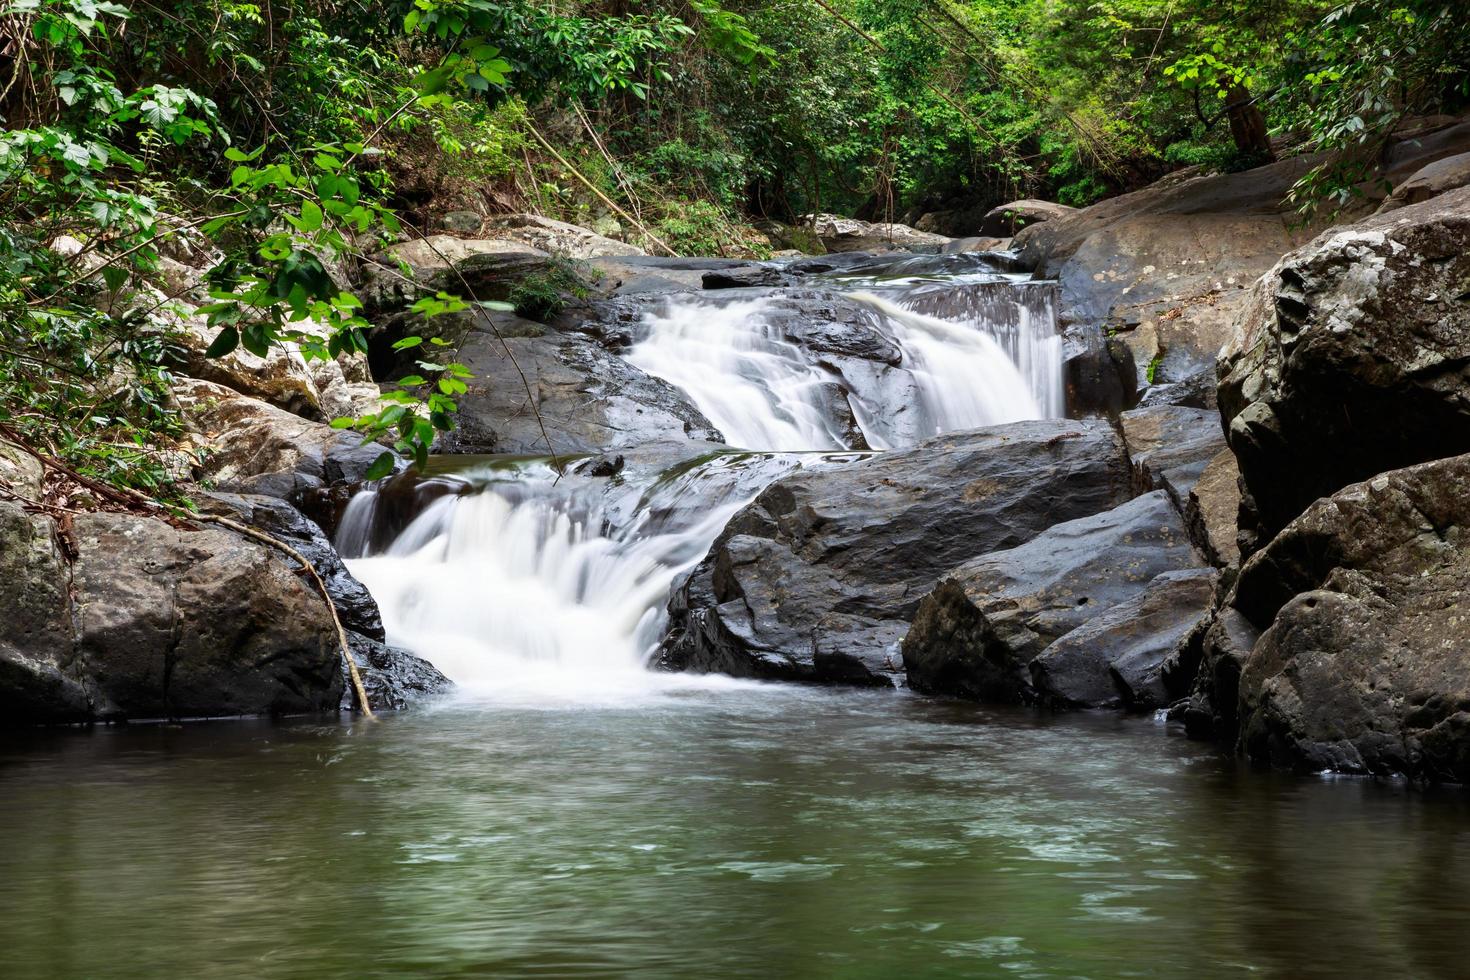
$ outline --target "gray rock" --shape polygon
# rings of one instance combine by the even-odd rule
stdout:
[[[1397,774],[1430,781],[1470,782],[1470,454],[1381,474],[1314,503],[1246,564],[1217,626],[1205,637],[1203,666],[1187,718],[1196,732],[1235,741],[1250,757],[1294,770]]]
[[[513,283],[528,275],[545,270],[551,261],[550,252],[522,242],[496,239],[461,239],[443,233],[412,240],[393,246],[364,267],[365,281],[358,294],[370,311],[400,310],[418,299],[441,291],[473,300],[505,300]]]
[[[1221,568],[1239,565],[1241,556],[1237,540],[1238,530],[1237,524],[1241,498],[1239,487],[1239,470],[1233,453],[1228,448],[1223,450],[1204,467],[1189,494],[1185,510],[1186,523],[1196,546],[1211,564]]]
[[[68,567],[51,544],[46,519],[31,519],[2,503],[5,572],[0,603],[18,614],[0,645],[0,715],[7,723],[293,713],[335,709],[340,695],[339,656],[335,629],[321,597],[281,554],[242,536],[206,524],[191,532],[151,518],[111,513],[85,514],[74,519],[75,558]]]
[[[1216,355],[1248,301],[1251,285],[1285,254],[1322,228],[1299,228],[1285,196],[1295,181],[1326,158],[1315,155],[1293,157],[1245,172],[1209,175],[1190,172],[1172,175],[1151,186],[1021,230],[1014,243],[1037,275],[1059,279],[1062,294],[1061,317],[1064,325],[1080,324],[1099,331],[1107,327],[1132,348],[1140,373],[1154,363],[1154,382],[1167,385],[1212,368]],[[1402,181],[1432,161],[1470,150],[1470,123],[1463,123],[1399,139],[1385,150],[1380,175],[1390,181]],[[1371,200],[1376,184],[1366,188]]]
[[[484,216],[474,211],[459,210],[445,213],[439,220],[439,225],[447,231],[456,235],[472,236],[480,233],[484,224]]]
[[[1435,161],[1422,168],[1396,187],[1379,208],[1378,214],[1421,203],[1446,192],[1470,185],[1470,151]]]
[[[753,287],[781,286],[787,282],[788,277],[777,269],[759,265],[750,265],[733,269],[709,271],[703,274],[701,282],[703,288],[708,290]]]
[[[1177,406],[1138,407],[1121,415],[1120,423],[1135,475],[1135,485],[1139,493],[1159,489],[1166,490],[1177,508],[1183,511],[1206,466],[1227,448],[1218,412]]]
[[[206,452],[196,475],[224,492],[262,494],[288,500],[335,482],[359,483],[385,447],[374,444],[363,446],[359,436],[299,417],[216,384],[192,379],[176,379],[172,392],[196,444]]]
[[[589,335],[538,327],[537,336],[506,336],[527,331],[503,331],[498,338],[490,326],[505,320],[481,316],[476,320],[457,357],[473,373],[468,392],[458,398],[457,429],[441,438],[439,451],[454,453],[515,453],[564,455],[604,451],[658,442],[721,441],[723,437],[679,389],[632,366]]]
[[[1382,471],[1470,451],[1470,305],[1465,302],[1470,274],[1470,187],[1328,232],[1282,260],[1257,286],[1235,336],[1223,352],[1219,403],[1263,542],[1320,497]]]
[[[1003,238],[1015,235],[1020,229],[1073,214],[1078,209],[1057,203],[1034,199],[1022,199],[997,206],[988,211],[981,220],[978,230],[979,235]]]
[[[669,668],[814,681],[890,684],[899,664],[892,642],[941,573],[973,555],[1021,544],[1054,523],[1108,509],[1127,497],[1128,472],[1120,441],[1107,423],[1056,421],[1022,423],[943,436],[918,446],[827,469],[801,472],[776,481],[730,522],[708,556],[676,590],[671,606],[671,631],[662,659]]]
[[[607,256],[642,256],[646,254],[641,248],[600,234],[580,226],[532,214],[515,214],[491,219],[488,223],[491,234],[552,254],[572,259],[588,259]]]
[[[1198,567],[1203,563],[1190,544],[1179,514],[1161,490],[1103,512],[1058,524],[1017,547],[988,554],[953,569],[919,607],[902,649],[910,685],[919,691],[1009,702],[1036,700],[1030,666],[1053,642],[1116,606],[1140,595],[1156,577],[1166,572]]]
[[[1162,666],[1185,634],[1209,612],[1218,574],[1212,569],[1199,568],[1161,573],[1135,595],[1105,611],[1052,643],[1030,665],[1033,686],[1047,702],[1066,706],[1097,707],[1124,705],[1140,710],[1162,707],[1171,700],[1162,678]]]
[[[903,224],[870,222],[827,214],[821,214],[803,219],[812,222],[815,231],[829,252],[869,252],[888,251],[937,252],[950,241],[949,237],[920,231]]]

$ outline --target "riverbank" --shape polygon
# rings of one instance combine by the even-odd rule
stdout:
[[[1379,213],[1324,230],[1293,228],[1279,198],[1309,160],[1297,158],[1238,174],[1184,176],[1080,211],[1034,209],[1006,252],[885,226],[817,222],[838,247],[887,248],[769,262],[646,258],[589,231],[533,218],[496,221],[497,238],[441,236],[395,246],[350,275],[376,323],[366,359],[307,360],[296,347],[184,360],[174,392],[189,434],[176,450],[205,507],[294,542],[321,569],[358,661],[387,707],[445,687],[427,660],[570,671],[616,642],[618,663],[822,683],[896,685],[989,702],[1172,711],[1192,732],[1282,767],[1465,781],[1456,643],[1464,596],[1463,477],[1466,195],[1453,178],[1470,145],[1470,124],[1451,120],[1404,132],[1385,157],[1395,196],[1363,204]],[[230,534],[134,513],[86,513],[99,503],[25,454],[7,453],[7,607],[23,629],[0,642],[0,683],[9,723],[299,712],[336,706],[343,689],[325,607],[282,554]],[[365,481],[382,450],[327,425],[330,415],[373,409],[381,393],[415,389],[413,336],[432,336],[475,375],[455,394],[460,424],[437,451],[503,457],[493,479]],[[473,309],[428,321],[390,311],[456,284],[490,300],[549,288],[537,316]],[[354,506],[360,523],[349,559],[412,558],[397,575],[356,582],[330,542]],[[1313,608],[1350,604],[1353,633],[1313,626]],[[179,315],[197,356],[214,335],[185,304]],[[771,464],[773,451],[865,454]],[[1376,630],[1410,638],[1406,646],[1353,647]]]

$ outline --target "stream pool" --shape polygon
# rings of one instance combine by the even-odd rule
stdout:
[[[1466,977],[1470,960],[1470,796],[1357,780],[1291,777],[1251,771],[1147,718],[1007,712],[889,692],[863,693],[689,679],[597,703],[490,701],[462,696],[378,722],[258,721],[6,734],[0,744],[0,976],[29,977],[873,977]]]

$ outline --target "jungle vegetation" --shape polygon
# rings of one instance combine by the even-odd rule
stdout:
[[[365,351],[370,327],[353,292],[352,259],[431,230],[446,211],[534,211],[691,254],[758,254],[769,246],[753,225],[823,212],[894,221],[945,208],[980,208],[1029,195],[1079,205],[1140,186],[1176,168],[1242,169],[1284,153],[1328,151],[1293,193],[1304,211],[1348,203],[1390,131],[1407,115],[1462,111],[1470,100],[1470,41],[1450,0],[467,0],[0,0],[0,426],[92,477],[167,497],[173,472],[156,451],[181,430],[167,392],[176,355],[168,295],[139,287],[190,241],[210,250],[208,323],[219,330],[210,355],[295,341],[310,358]],[[373,416],[338,421],[422,459],[437,431],[450,426],[465,370],[424,344],[423,371]],[[421,301],[424,316],[463,309],[474,297],[443,295]]]

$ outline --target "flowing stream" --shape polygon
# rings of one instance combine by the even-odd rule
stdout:
[[[775,299],[696,294],[672,296],[646,316],[640,341],[627,354],[628,362],[681,388],[740,452],[715,452],[691,461],[628,454],[630,462],[615,481],[558,478],[544,461],[468,465],[457,475],[473,492],[438,497],[386,548],[372,548],[375,503],[371,492],[354,499],[337,542],[351,569],[377,598],[391,642],[421,654],[464,687],[508,701],[611,701],[648,690],[729,685],[723,679],[663,675],[646,669],[661,636],[671,583],[701,559],[728,519],[774,479],[800,465],[822,465],[853,444],[855,423],[865,449],[883,450],[953,431],[1062,413],[1060,338],[1056,335],[1053,288],[1008,276],[971,257],[915,260],[878,278],[853,273],[835,283],[854,299],[864,337],[900,352],[897,364],[847,366],[867,384],[845,390],[835,380],[830,355],[791,340]]]
[[[757,450],[630,452],[615,477],[579,461],[559,477],[543,459],[474,459],[418,485],[404,521],[389,488],[355,497],[341,528],[343,553],[380,601],[390,638],[427,656],[462,684],[457,696],[381,719],[255,721],[19,732],[0,743],[0,974],[8,980],[62,977],[157,978],[763,978],[1463,977],[1470,958],[1470,805],[1463,795],[1412,792],[1399,785],[1242,772],[1214,747],[1174,737],[1154,719],[1087,713],[1051,716],[883,691],[824,689],[656,673],[644,667],[661,631],[670,582],[703,555],[730,515],[783,472],[855,458],[852,429],[832,412],[830,371],[775,331],[768,304],[684,299],[654,314],[632,359],[681,383],[733,441]],[[954,258],[937,277],[933,261],[846,281],[903,355],[854,419],[870,447],[940,428],[1060,411],[1059,356],[1047,289],[1002,281]],[[878,412],[909,417],[908,428],[878,426]]]

